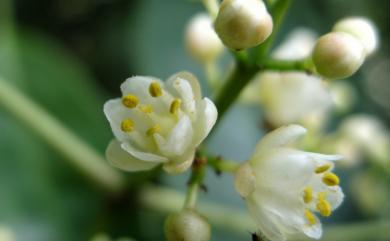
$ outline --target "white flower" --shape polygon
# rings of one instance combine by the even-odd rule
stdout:
[[[201,13],[196,15],[192,18],[187,26],[186,33],[186,45],[188,50],[193,57],[202,62],[212,61],[213,60],[220,55],[224,47],[221,41],[215,32],[213,27],[211,18],[207,14]]]
[[[341,20],[336,23],[332,31],[343,32],[348,33],[352,35],[358,39],[363,45],[366,55],[370,55],[375,52],[378,46],[378,35],[377,30],[373,22],[366,18],[362,17],[350,17]]]
[[[326,88],[319,77],[300,72],[265,72],[259,76],[259,84],[258,88],[259,92],[260,100],[264,109],[267,118],[274,126],[279,126],[292,123],[297,123],[303,121],[305,118],[325,112],[330,106],[332,102],[331,97]]]
[[[180,72],[169,78],[165,83],[155,77],[136,76],[128,79],[121,85],[121,89],[123,97],[107,101],[104,106],[104,112],[110,124],[116,140],[111,141],[106,152],[107,159],[111,164],[124,170],[131,171],[148,170],[162,163],[165,171],[176,173],[184,171],[191,165],[194,158],[195,149],[208,134],[215,123],[217,118],[217,110],[212,101],[207,98],[202,99],[200,87],[197,78],[188,72]]]
[[[386,165],[390,164],[390,135],[388,131],[384,125],[380,122],[381,121],[373,116],[365,114],[356,114],[344,120],[340,126],[339,135],[340,141],[350,142],[351,145],[350,150],[354,155],[351,155],[351,158],[359,158],[366,153],[372,157],[373,157],[375,161]]]
[[[322,232],[321,224],[315,213],[328,217],[341,203],[344,196],[339,185],[339,178],[331,172],[334,167],[333,161],[341,159],[339,155],[328,155],[306,152],[288,147],[287,144],[307,132],[303,127],[296,125],[289,125],[275,130],[267,135],[259,142],[251,159],[243,164],[237,171],[235,182],[236,189],[245,200],[250,212],[256,221],[261,232],[272,241],[281,241],[292,235],[303,233],[312,238],[320,239]]]
[[[289,34],[284,42],[283,42],[273,51],[272,55],[275,59],[288,60],[296,60],[306,58],[310,55],[315,44],[317,39],[317,34],[310,29],[302,28],[297,28]]]

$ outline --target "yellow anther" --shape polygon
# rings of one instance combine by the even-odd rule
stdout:
[[[170,113],[173,114],[177,114],[178,111],[181,105],[181,101],[180,99],[176,99],[173,101],[172,102],[170,106]]]
[[[317,174],[325,172],[330,169],[331,165],[329,164],[324,164],[326,165],[319,166],[315,169],[315,173],[317,173]]]
[[[122,99],[122,104],[127,107],[129,108],[133,108],[137,106],[139,101],[138,102],[138,97],[134,95],[129,94],[129,95],[124,96]]]
[[[313,189],[310,187],[305,187],[303,191],[304,192],[303,199],[305,203],[308,203],[312,201],[313,197]]]
[[[140,111],[144,113],[149,114],[153,112],[153,106],[149,105],[140,105],[139,108]]]
[[[317,223],[315,216],[312,212],[306,209],[304,213],[305,216],[307,220],[309,225],[313,225]]]
[[[162,89],[159,83],[155,82],[152,82],[149,87],[149,92],[152,97],[157,97],[161,96],[163,92],[162,93]]]
[[[319,192],[317,197],[319,201],[320,200],[325,200],[327,196],[328,193],[326,192]]]
[[[323,175],[322,180],[326,185],[331,186],[335,186],[339,184],[339,179],[337,175],[333,173],[329,172]]]
[[[146,135],[148,136],[152,136],[152,135],[161,131],[161,128],[159,124],[155,124],[155,125],[147,130]]]
[[[327,200],[323,199],[319,199],[316,206],[317,211],[320,212],[321,215],[326,217],[330,216],[332,212],[332,208],[330,204]]]
[[[134,122],[130,119],[126,119],[122,121],[121,124],[121,130],[124,132],[129,132],[133,131],[134,127]]]

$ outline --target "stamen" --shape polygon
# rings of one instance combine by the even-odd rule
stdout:
[[[305,187],[303,191],[304,192],[303,199],[305,203],[308,203],[312,201],[313,197],[313,189],[310,187]]]
[[[329,164],[324,164],[326,165],[319,166],[315,169],[315,173],[319,174],[324,172],[330,169],[331,165]]]
[[[129,108],[133,108],[137,106],[139,101],[138,102],[138,97],[134,95],[129,94],[129,95],[124,96],[122,99],[122,104],[127,107]]]
[[[140,111],[146,114],[149,114],[153,112],[153,106],[151,105],[140,105],[139,108]]]
[[[152,97],[157,97],[161,96],[163,92],[162,93],[162,89],[159,83],[155,82],[152,82],[149,87],[149,92]]]
[[[121,124],[121,130],[124,132],[130,132],[134,130],[134,124],[133,120],[129,119],[126,119],[122,121]]]
[[[313,225],[317,223],[315,217],[315,215],[313,213],[306,209],[304,213],[305,216],[308,221],[309,226],[310,225]]]
[[[155,125],[147,130],[146,135],[148,136],[152,136],[152,135],[161,131],[161,128],[159,124],[155,124]]]
[[[335,186],[339,184],[339,177],[335,174],[330,172],[323,174],[322,180],[326,185],[331,186]]]
[[[332,212],[332,208],[330,204],[327,200],[323,199],[319,199],[316,206],[317,210],[318,211],[319,211],[322,216],[328,217],[330,216]]]
[[[177,114],[178,111],[181,105],[181,99],[176,99],[174,100],[173,100],[170,106],[170,113],[173,114]]]

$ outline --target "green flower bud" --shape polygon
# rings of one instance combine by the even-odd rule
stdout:
[[[218,15],[215,21],[215,29],[218,35],[226,46],[233,49],[240,50],[256,46],[265,41],[271,34],[273,27],[273,23],[272,18],[269,14],[263,1],[259,0],[224,0],[220,6]]]
[[[341,32],[333,32],[325,35],[318,39],[312,54],[313,61],[319,74],[330,79],[342,79],[350,76],[356,72],[362,64],[365,58],[365,54],[363,46],[356,38],[349,34]]]
[[[165,222],[165,234],[168,241],[209,241],[211,232],[210,230],[210,226],[205,218],[200,215],[196,212],[192,210],[184,210],[177,213],[170,214],[167,218]]]

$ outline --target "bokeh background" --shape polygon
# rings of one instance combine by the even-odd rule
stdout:
[[[128,77],[134,75],[146,75],[157,76],[163,79],[180,70],[189,70],[204,79],[201,66],[187,55],[183,41],[185,26],[190,17],[203,9],[199,1],[177,0],[0,0],[0,76],[16,86],[77,134],[103,154],[106,146],[112,135],[102,111],[103,101],[119,95],[119,85]],[[165,215],[140,208],[136,200],[137,187],[149,174],[126,174],[131,187],[122,198],[113,198],[103,192],[88,181],[55,151],[5,110],[0,103],[0,226],[11,228],[19,241],[51,241],[88,240],[98,232],[107,232],[113,237],[129,236],[139,240],[164,240],[162,225]],[[389,46],[390,28],[389,1],[381,0],[316,0],[295,0],[278,37],[279,42],[294,28],[300,26],[308,27],[321,34],[326,33],[338,19],[347,16],[363,15],[370,18],[377,24],[381,38],[381,47],[349,81],[358,91],[358,102],[350,113],[358,112],[370,113],[380,118],[388,128],[390,117],[390,65]],[[260,112],[257,107],[237,104],[230,111],[215,135],[210,141],[209,150],[233,159],[242,160],[248,158],[255,144],[264,132],[259,126]],[[366,212],[349,193],[355,174],[366,167],[361,165],[352,169],[344,169],[341,173],[347,198],[340,210],[325,223],[347,223],[384,218],[385,209],[389,218],[389,204],[380,208],[379,212]],[[211,171],[207,176],[208,193],[200,198],[245,208],[233,190],[231,177],[225,175],[218,177]],[[158,175],[153,176],[153,182],[184,190],[188,174],[170,177]],[[214,229],[213,240],[250,240],[249,231],[247,236],[237,235],[228,230]],[[389,180],[384,179],[384,187],[390,189]],[[340,115],[334,121],[334,125],[345,116]],[[226,63],[230,59],[226,53]]]

